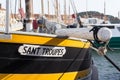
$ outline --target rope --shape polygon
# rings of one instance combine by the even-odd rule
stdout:
[[[120,71],[120,68],[106,55],[107,50],[106,50],[107,45],[108,45],[109,41],[107,42],[106,43],[104,47],[99,47],[99,48],[92,42],[90,40],[89,41],[94,47],[91,46],[91,47],[93,50],[97,51],[100,55],[104,56],[105,59],[107,59],[117,70]],[[97,48],[98,48],[98,49]]]
[[[120,68],[111,60],[108,56],[104,55],[104,57],[116,68],[119,72],[120,70]]]
[[[69,65],[63,73],[58,79],[59,80],[63,77],[66,71],[70,68],[73,63],[74,62],[75,62],[77,58],[80,54],[80,53],[82,50],[81,48],[80,50],[77,55],[76,55],[74,59]],[[83,45],[83,49],[86,45],[86,44],[88,41]]]
[[[77,18],[78,19],[76,19],[79,24],[79,27],[83,27],[82,23],[80,19],[79,15],[74,2],[73,0],[70,0],[72,7],[72,8],[74,12],[75,15],[76,13]]]

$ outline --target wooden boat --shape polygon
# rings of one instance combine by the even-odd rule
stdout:
[[[6,20],[6,26],[5,30],[0,32],[0,54],[1,52],[0,59],[0,79],[3,80],[27,80],[25,79],[32,80],[78,80],[76,79],[85,80],[98,80],[98,73],[96,69],[93,64],[93,62],[91,58],[90,46],[91,46],[90,42],[86,39],[79,39],[82,38],[80,37],[85,38],[84,34],[90,36],[87,38],[92,39],[94,39],[92,31],[90,34],[89,29],[86,28],[85,32],[84,32],[83,28],[77,29],[79,28],[73,29],[63,29],[56,31],[56,34],[39,33],[31,32],[30,33],[31,27],[31,15],[29,14],[25,14],[27,15],[26,28],[27,31],[22,31],[21,29],[16,31],[9,30],[9,0],[6,0],[6,7],[7,11]],[[26,10],[27,13],[31,13],[30,2],[32,0],[25,0],[26,2],[26,7],[30,7]],[[104,41],[105,41],[110,39],[111,35],[107,35],[109,36],[105,39],[99,38]],[[61,32],[65,34],[66,35],[62,35]],[[66,30],[65,31],[65,32],[62,31]]]
[[[86,40],[81,39],[77,38],[71,38],[60,36],[55,35],[51,34],[41,33],[27,32],[19,30],[20,31],[10,31],[9,28],[9,0],[6,0],[7,7],[6,23],[7,21],[5,32],[0,32],[0,76],[0,80],[27,80],[25,79],[32,80],[77,80],[78,78],[83,80],[88,79],[90,79],[92,75],[92,62],[90,50],[90,43]],[[29,22],[31,22],[29,19],[29,15],[27,15],[28,17],[28,24],[30,26]],[[27,0],[25,1],[29,1],[31,0]],[[29,6],[29,5],[30,4],[26,5]]]
[[[0,70],[0,76],[1,80],[5,80],[3,79],[10,80],[26,80],[26,78],[30,80],[35,80],[33,79],[42,80],[60,80],[58,79],[64,80],[69,78],[72,80],[74,80],[78,78],[79,77],[84,77],[90,73],[91,69],[90,70],[91,62],[91,56],[89,52],[89,46],[90,46],[89,42],[85,41],[67,38],[61,38],[57,36],[53,35],[38,34],[25,32],[11,32],[9,35],[7,34],[4,35],[8,36],[6,35],[11,36],[11,37],[7,39],[1,39],[0,37],[0,44],[1,48],[0,49],[1,53],[0,58],[0,65],[1,63]]]
[[[25,0],[26,2],[26,7],[30,7],[25,11],[30,14],[25,14],[27,15],[26,32],[21,30],[13,31],[9,30],[9,0],[6,0],[6,7],[7,11],[6,20],[6,26],[5,31],[0,32],[0,49],[1,53],[0,58],[0,79],[3,80],[27,80],[25,79],[32,80],[78,80],[76,79],[85,80],[98,80],[98,73],[96,68],[94,67],[93,62],[91,58],[90,46],[91,46],[90,42],[89,42],[86,37],[88,34],[88,39],[94,40],[93,34],[93,32],[90,32],[89,29],[85,29],[85,33],[83,28],[77,29],[79,28],[71,29],[63,29],[56,31],[56,34],[39,33],[31,32],[31,14],[30,1],[32,0]],[[111,34],[107,36],[109,37],[101,37],[100,39],[104,41],[109,40],[111,36]],[[81,39],[81,37],[85,38],[87,39]],[[65,30],[65,34],[63,36],[63,34]],[[100,31],[100,35],[103,34]],[[106,32],[108,31],[109,34],[109,30],[108,29]]]

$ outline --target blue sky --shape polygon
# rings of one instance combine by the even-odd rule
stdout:
[[[106,4],[106,14],[112,15],[117,17],[118,15],[119,10],[120,12],[120,0],[74,0],[74,2],[76,6],[78,12],[82,12],[87,10],[90,11],[98,11],[102,13],[104,13],[104,1]],[[42,0],[33,0],[34,2],[33,6],[34,4],[34,13],[41,13],[41,8],[40,1]],[[51,5],[50,10],[51,14],[54,13],[54,7],[52,2],[54,2],[54,0],[50,0],[48,1],[50,1],[50,7]],[[64,11],[64,3],[63,5],[64,1],[64,0],[59,0],[60,2],[61,9],[60,10],[62,15]],[[12,8],[11,8],[14,13],[15,11],[14,12],[15,8],[15,0],[11,0],[12,7],[11,5]],[[47,9],[48,11],[47,6],[47,2],[48,0],[46,0],[44,0],[45,13],[47,13]],[[5,7],[5,1],[7,0],[0,0],[0,3],[2,3],[2,7]],[[22,7],[26,6],[24,4],[24,0],[22,0]],[[70,0],[66,0],[67,2],[67,7],[69,6],[69,4]],[[70,11],[72,15],[73,11],[71,7],[71,11]],[[68,7],[67,9],[67,13],[68,11]]]

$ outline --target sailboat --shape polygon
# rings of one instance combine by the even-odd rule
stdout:
[[[7,8],[6,17],[6,27],[5,32],[0,32],[0,79],[3,80],[27,80],[25,79],[32,80],[78,80],[76,79],[84,80],[88,80],[93,79],[91,80],[96,80],[99,78],[97,77],[94,79],[92,78],[96,75],[97,75],[97,70],[95,73],[94,70],[95,68],[92,63],[93,62],[91,56],[90,47],[90,43],[88,40],[84,39],[76,38],[72,36],[72,37],[68,35],[64,36],[59,35],[59,31],[58,30],[58,35],[54,34],[40,33],[30,32],[31,28],[31,7],[30,9],[31,0],[25,0],[26,4],[26,23],[27,29],[26,27],[27,32],[23,31],[19,30],[20,31],[10,31],[9,28],[9,16],[10,18],[9,9],[10,8],[9,1],[11,0],[6,0],[6,10]]]
[[[27,80],[25,79],[32,80],[64,80],[68,79],[72,80],[76,80],[76,79],[85,77],[91,73],[91,64],[92,60],[91,59],[91,55],[89,52],[89,48],[90,44],[88,41],[84,40],[70,38],[66,37],[62,37],[55,35],[51,34],[37,33],[31,32],[13,31],[9,31],[9,28],[6,28],[5,32],[1,32],[0,35],[0,60],[0,79],[3,80]],[[6,20],[7,24],[6,27],[9,27],[9,1],[11,0],[6,0],[7,17]],[[26,26],[30,25],[28,26],[30,27],[31,26],[30,22],[32,21],[28,20],[28,24]],[[30,19],[31,15],[27,14],[27,19]],[[30,3],[32,1],[30,0],[24,0],[28,3]],[[30,5],[31,4],[27,4],[26,7],[29,7]],[[31,28],[29,29],[28,28],[26,29],[31,30]],[[26,11],[28,11],[31,9],[29,8],[30,9]]]

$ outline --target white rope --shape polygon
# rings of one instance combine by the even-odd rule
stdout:
[[[106,55],[107,51],[107,46],[110,40],[108,41],[107,41],[105,45],[100,47],[98,47],[98,49],[92,46],[89,47],[94,50],[98,53],[98,54],[103,56]]]
[[[74,0],[70,0],[73,10],[76,15],[77,11],[77,10],[75,5],[73,1]]]
[[[99,47],[98,49],[92,46],[89,47],[94,50],[98,53],[98,54],[102,56],[105,55],[106,55],[107,50],[106,47]]]

